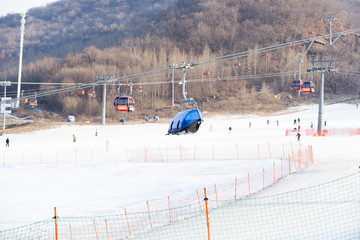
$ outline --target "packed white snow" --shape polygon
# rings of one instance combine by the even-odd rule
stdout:
[[[76,124],[45,130],[27,133],[4,135],[0,137],[1,146],[0,165],[0,231],[53,217],[53,207],[57,207],[57,214],[62,217],[93,216],[112,214],[123,214],[125,208],[130,212],[142,212],[147,211],[146,201],[149,201],[151,210],[166,209],[169,195],[173,207],[186,205],[198,201],[197,189],[202,198],[203,187],[208,189],[210,198],[214,199],[214,184],[216,184],[219,199],[234,199],[234,178],[238,179],[238,197],[248,194],[248,173],[252,181],[256,183],[255,191],[258,196],[272,195],[324,183],[359,171],[360,159],[360,136],[336,136],[318,137],[302,135],[300,142],[303,147],[312,145],[314,153],[314,163],[297,172],[285,177],[276,184],[259,191],[262,187],[263,168],[266,175],[266,187],[272,183],[273,163],[278,167],[285,151],[285,158],[291,151],[288,147],[300,145],[295,136],[285,136],[285,129],[297,127],[293,120],[300,118],[301,130],[309,129],[312,123],[317,128],[318,105],[296,107],[274,115],[264,117],[228,114],[211,117],[204,116],[204,121],[197,134],[179,135],[166,135],[169,121],[155,123],[81,126]],[[353,104],[325,105],[324,111],[325,129],[360,128],[360,110]],[[5,146],[5,138],[10,139],[10,147]],[[72,142],[75,134],[77,142]]]

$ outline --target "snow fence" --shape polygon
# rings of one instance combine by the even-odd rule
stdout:
[[[57,239],[97,239],[190,239],[360,239],[360,171],[349,176],[319,185],[277,195],[264,197],[246,197],[234,200],[221,201],[204,198],[200,204],[203,210],[199,212],[199,204],[197,203],[181,207],[162,210],[133,213],[124,212],[123,214],[92,217],[58,217],[54,211],[56,217],[29,225],[0,232],[0,239]]]

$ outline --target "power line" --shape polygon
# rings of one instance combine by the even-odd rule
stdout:
[[[119,77],[115,77],[108,79],[98,79],[97,81],[89,83],[77,83],[72,86],[64,88],[52,90],[47,91],[25,96],[20,98],[21,99],[36,97],[43,97],[61,93],[73,91],[77,90],[81,88],[83,89],[92,88],[96,86],[101,85],[121,82],[124,81],[130,81],[135,79],[144,78],[152,76],[156,74],[162,74],[171,73],[172,70],[168,67],[148,71]],[[318,40],[323,39],[328,35],[323,35],[315,37],[279,44],[247,51],[230,54],[212,58],[190,62],[195,66],[198,65],[204,65],[214,63],[222,62],[233,59],[237,58],[241,58],[258,53],[263,53],[280,49],[294,46],[312,42]],[[360,31],[360,27],[356,29],[347,30],[340,32],[331,34],[335,37],[352,34],[356,32]],[[19,100],[20,99],[12,99],[11,102]]]

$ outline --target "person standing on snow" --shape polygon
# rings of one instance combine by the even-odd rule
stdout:
[[[10,142],[8,137],[6,140],[6,147],[9,147],[9,142]]]
[[[75,144],[76,140],[76,137],[73,133],[73,141]]]
[[[298,141],[300,141],[300,140],[301,135],[299,131],[296,136],[297,136]]]

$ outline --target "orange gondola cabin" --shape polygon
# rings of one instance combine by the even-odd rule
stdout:
[[[114,106],[116,111],[123,112],[133,112],[135,109],[135,103],[133,98],[128,96],[123,96],[125,97],[116,97],[114,101]]]
[[[302,85],[302,92],[306,93],[310,93],[315,91],[313,82],[311,81],[305,81]]]

